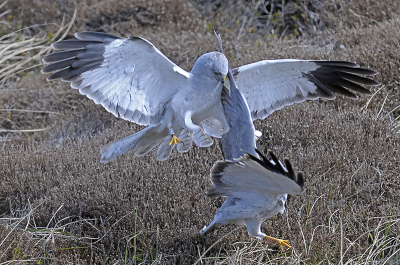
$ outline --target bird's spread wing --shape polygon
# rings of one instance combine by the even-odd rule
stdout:
[[[336,93],[352,98],[357,98],[353,92],[368,94],[371,92],[361,85],[378,85],[379,83],[367,77],[360,76],[374,76],[377,72],[367,69],[361,68],[356,64],[350,62],[340,61],[314,61],[291,59],[283,59],[281,60],[266,60],[242,66],[233,70],[233,74],[236,80],[237,86],[244,96],[248,104],[251,114],[253,120],[258,119],[263,119],[275,111],[293,103],[297,103],[302,102],[307,99],[315,99],[319,98],[334,99]]]
[[[53,73],[46,79],[50,80],[57,79],[71,83],[71,87],[79,90],[80,92],[104,107],[116,116],[143,125],[152,125],[160,123],[163,114],[168,103],[189,77],[189,73],[180,68],[163,55],[153,44],[146,40],[138,37],[121,38],[109,34],[92,32],[75,33],[76,39],[57,42],[51,46],[56,50],[64,50],[49,55],[43,58],[43,62],[50,64],[43,68],[42,73]]]
[[[289,160],[285,158],[285,168],[282,164],[271,151],[267,151],[272,159],[272,162],[268,159],[257,150],[260,159],[248,154],[235,161],[220,161],[215,163],[211,171],[211,180],[214,186],[207,191],[207,196],[213,197],[222,196],[229,197],[239,197],[246,193],[257,193],[261,195],[296,194],[301,193],[304,182],[303,174],[300,172],[296,175]]]
[[[228,78],[229,76],[230,91],[229,93],[225,87],[222,93],[221,97],[223,104],[225,115],[231,129],[227,133],[223,134],[220,143],[222,153],[225,160],[232,160],[244,156],[246,152],[257,157],[258,155],[255,151],[256,146],[255,137],[255,129],[250,114],[249,108],[246,101],[236,85],[229,68]]]

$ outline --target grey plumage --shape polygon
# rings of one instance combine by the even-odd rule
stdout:
[[[288,159],[284,159],[285,167],[270,150],[267,152],[271,160],[266,157],[256,149],[257,157],[248,154],[234,161],[219,161],[215,163],[211,171],[211,180],[214,186],[208,190],[207,196],[213,197],[222,196],[227,198],[222,206],[218,209],[212,222],[201,230],[199,234],[204,234],[214,227],[227,224],[246,225],[249,235],[262,239],[267,237],[260,229],[261,225],[264,220],[284,211],[287,194],[297,195],[303,191],[304,177],[301,172],[295,173],[291,164]],[[285,240],[275,239],[281,245],[289,246]]]
[[[159,160],[167,159],[176,145],[183,145],[176,149],[180,152],[188,152],[193,141],[200,146],[209,146],[214,142],[210,137],[219,137],[229,129],[223,110],[220,98],[222,88],[228,69],[227,60],[223,54],[216,52],[207,53],[198,58],[190,73],[179,67],[162,54],[151,42],[139,37],[122,38],[108,34],[95,32],[84,32],[75,34],[76,39],[61,41],[51,45],[56,50],[63,50],[44,57],[42,62],[51,63],[42,69],[42,73],[51,73],[47,80],[61,79],[61,81],[71,82],[71,88],[78,89],[81,94],[85,95],[114,115],[138,124],[150,126],[144,132],[137,133],[110,144],[101,149],[101,162],[107,162],[132,149],[135,155],[140,156],[148,152],[160,144],[157,154]],[[175,140],[182,131],[189,132],[181,137],[189,137],[185,144]]]
[[[209,71],[212,78],[214,72],[212,68],[218,65],[224,68],[218,80],[222,81],[227,61],[225,57],[216,52],[206,54],[199,58],[190,74],[180,68],[163,55],[155,46],[145,39],[137,37],[121,38],[110,34],[95,32],[75,33],[76,39],[60,41],[51,45],[58,51],[43,58],[43,62],[50,64],[43,68],[42,73],[51,73],[46,80],[60,79],[66,82],[71,82],[71,87],[77,89],[97,104],[101,104],[110,112],[116,116],[143,125],[157,126],[163,121],[168,120],[165,115],[170,117],[172,98],[185,102],[179,94],[200,92],[197,96],[190,95],[186,98],[195,99],[202,96],[209,96],[201,102],[207,103],[214,102],[214,106],[205,107],[190,118],[182,117],[180,121],[168,122],[177,131],[189,129],[193,141],[201,146],[210,146],[213,142],[212,137],[222,137],[222,150],[226,159],[238,158],[244,154],[242,150],[255,155],[254,128],[251,121],[255,119],[263,119],[280,108],[309,99],[325,98],[334,99],[336,93],[357,99],[356,93],[371,94],[363,85],[377,85],[377,82],[369,78],[377,73],[372,70],[361,68],[356,64],[343,61],[317,61],[292,59],[274,60],[265,60],[241,66],[233,70],[237,86],[229,82],[224,83],[229,91],[231,85],[231,96],[224,92],[220,93],[220,82],[216,89],[206,83],[209,78],[205,78],[203,71]],[[159,159],[168,159],[171,149],[165,145],[158,151]],[[148,142],[145,148],[142,140],[131,137],[132,141],[142,144],[145,151],[154,144]],[[120,154],[112,150],[113,144],[102,150],[113,153],[114,158]],[[201,109],[204,104],[195,104],[191,112]],[[229,129],[223,111],[229,121],[231,133],[223,134]],[[102,153],[103,161],[109,161],[107,153]],[[190,86],[203,88],[191,91],[186,88]],[[192,145],[187,145],[177,151],[186,151]],[[157,139],[157,143],[162,143],[168,136],[163,139]],[[189,127],[181,128],[182,124],[187,122]],[[210,66],[211,61],[219,62]],[[210,114],[213,107],[215,116]],[[166,134],[164,125],[162,135]],[[223,110],[221,105],[220,100],[224,103]],[[143,154],[136,149],[137,154]],[[198,78],[193,79],[194,73]]]
[[[248,153],[254,156],[258,156],[257,152],[255,152],[256,144],[255,133],[255,129],[251,118],[249,109],[246,101],[236,85],[230,69],[229,68],[228,75],[230,86],[230,92],[225,88],[222,93],[222,100],[225,114],[230,127],[228,133],[222,135],[220,143],[220,147],[225,160],[233,160],[243,156]]]
[[[285,169],[282,164],[272,151],[268,150],[267,154],[271,157],[271,161],[259,151],[260,150],[255,149],[256,156],[247,153],[241,158],[234,161],[230,161],[228,160],[216,162],[211,170],[211,181],[214,186],[207,191],[206,195],[209,197],[213,197],[224,196],[227,194],[227,190],[233,183],[226,184],[222,181],[222,177],[226,174],[225,169],[231,165],[241,165],[241,162],[249,160],[256,162],[268,171],[276,173],[282,176],[285,176],[290,179],[297,183],[302,189],[304,185],[304,177],[302,172],[295,173],[291,164],[288,158],[284,158]],[[243,175],[243,179],[247,178]],[[234,184],[239,185],[239,182]],[[246,165],[242,165],[243,167]]]
[[[250,111],[252,119],[264,119],[275,111],[292,104],[302,102],[306,100],[314,100],[320,98],[331,100],[336,98],[335,93],[343,95],[357,100],[357,96],[353,93],[371,94],[369,90],[361,85],[366,85],[375,86],[380,84],[369,77],[376,75],[375,71],[358,67],[360,66],[352,62],[340,61],[322,61],[308,60],[286,59],[280,59],[278,60],[265,60],[238,67],[233,72],[237,86],[247,101]]]

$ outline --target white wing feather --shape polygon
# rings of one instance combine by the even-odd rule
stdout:
[[[143,125],[154,125],[160,123],[163,114],[168,107],[168,103],[179,90],[185,87],[190,74],[177,66],[165,56],[151,43],[143,38],[131,37],[125,39],[102,33],[83,32],[74,35],[79,40],[63,41],[53,44],[53,48],[64,50],[44,58],[43,62],[53,62],[41,71],[45,73],[60,70],[47,78],[50,80],[59,78],[63,81],[71,82],[71,87],[77,89],[96,103],[101,105],[116,116]]]
[[[263,119],[275,111],[292,104],[302,102],[307,99],[325,98],[330,100],[335,98],[334,93],[339,93],[352,98],[357,98],[350,90],[366,94],[371,94],[368,90],[356,83],[367,85],[379,85],[376,81],[359,75],[371,76],[378,73],[371,70],[361,68],[354,63],[338,61],[314,61],[291,59],[283,59],[281,60],[265,60],[242,66],[233,70],[237,86],[244,96],[248,104],[251,113],[252,119]]]
[[[293,180],[284,175],[266,169],[256,162],[246,158],[238,159],[238,163],[233,162],[228,164],[226,168],[224,169],[222,177],[220,179],[226,187],[224,187],[225,193],[223,196],[230,197],[236,197],[240,194],[245,193],[256,193],[262,196],[264,195],[293,194],[301,193],[302,188]]]
[[[116,40],[105,48],[104,59],[101,67],[88,72],[83,73],[79,82],[72,82],[71,87],[79,89],[90,87],[90,91],[85,91],[86,95],[98,104],[102,104],[106,109],[115,115],[142,125],[155,124],[159,123],[167,104],[178,90],[182,87],[182,83],[188,78],[189,73],[183,76],[184,71],[174,64],[168,59],[156,48],[149,41],[139,38],[127,38],[129,39]],[[107,76],[107,80],[101,80],[102,76]]]

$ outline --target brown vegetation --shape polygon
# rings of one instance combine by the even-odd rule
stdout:
[[[38,67],[25,70],[1,82],[0,99],[0,261],[8,264],[24,261],[43,264],[124,264],[161,262],[182,264],[195,263],[203,253],[203,263],[214,263],[215,259],[228,264],[256,262],[265,263],[276,261],[289,264],[331,264],[393,260],[400,248],[400,213],[398,202],[400,183],[400,135],[392,130],[393,120],[400,115],[400,109],[390,113],[400,102],[399,80],[400,70],[400,8],[395,1],[338,1],[326,3],[318,10],[322,27],[312,32],[304,31],[300,37],[284,33],[285,24],[272,28],[261,27],[256,14],[260,7],[246,0],[224,1],[101,1],[90,0],[79,3],[78,12],[67,37],[78,31],[97,30],[124,36],[135,35],[147,38],[177,64],[189,70],[198,56],[214,49],[208,40],[214,41],[213,29],[221,34],[225,51],[233,67],[267,58],[286,58],[348,60],[380,72],[376,79],[384,85],[372,98],[361,96],[358,102],[339,97],[334,101],[307,102],[279,110],[263,121],[256,121],[256,128],[264,132],[259,147],[272,149],[279,157],[288,156],[296,169],[305,172],[305,194],[290,198],[287,212],[265,222],[261,228],[269,235],[291,240],[292,249],[282,253],[273,243],[249,238],[245,228],[226,226],[206,236],[199,236],[199,230],[211,221],[223,199],[212,200],[204,196],[210,186],[209,171],[213,163],[222,157],[216,144],[209,148],[194,148],[186,154],[175,154],[166,162],[156,162],[154,152],[138,159],[129,153],[108,164],[100,164],[100,146],[138,130],[139,126],[116,118],[64,83],[46,82]],[[21,28],[14,43],[36,36],[51,39],[60,28],[64,15],[66,25],[73,19],[74,1],[20,1],[11,1],[0,9],[0,14],[9,9],[9,13],[0,18],[0,43],[5,34]],[[1,68],[39,52],[32,49],[0,64]],[[39,58],[27,63],[27,67],[40,63]]]

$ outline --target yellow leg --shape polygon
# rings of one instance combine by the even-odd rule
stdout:
[[[180,139],[179,138],[174,135],[176,134],[172,134],[172,139],[169,144],[171,146],[173,144],[177,145],[177,143],[182,143]]]
[[[268,239],[275,241],[279,244],[283,252],[284,248],[284,246],[289,247],[287,248],[291,248],[290,244],[289,246],[289,242],[288,240],[284,240],[271,237],[266,235],[265,238]]]
[[[174,132],[171,126],[169,129],[169,131],[171,135],[172,139],[169,144],[170,147],[172,144],[177,145],[177,143],[182,143],[180,139],[177,137],[176,137]]]

